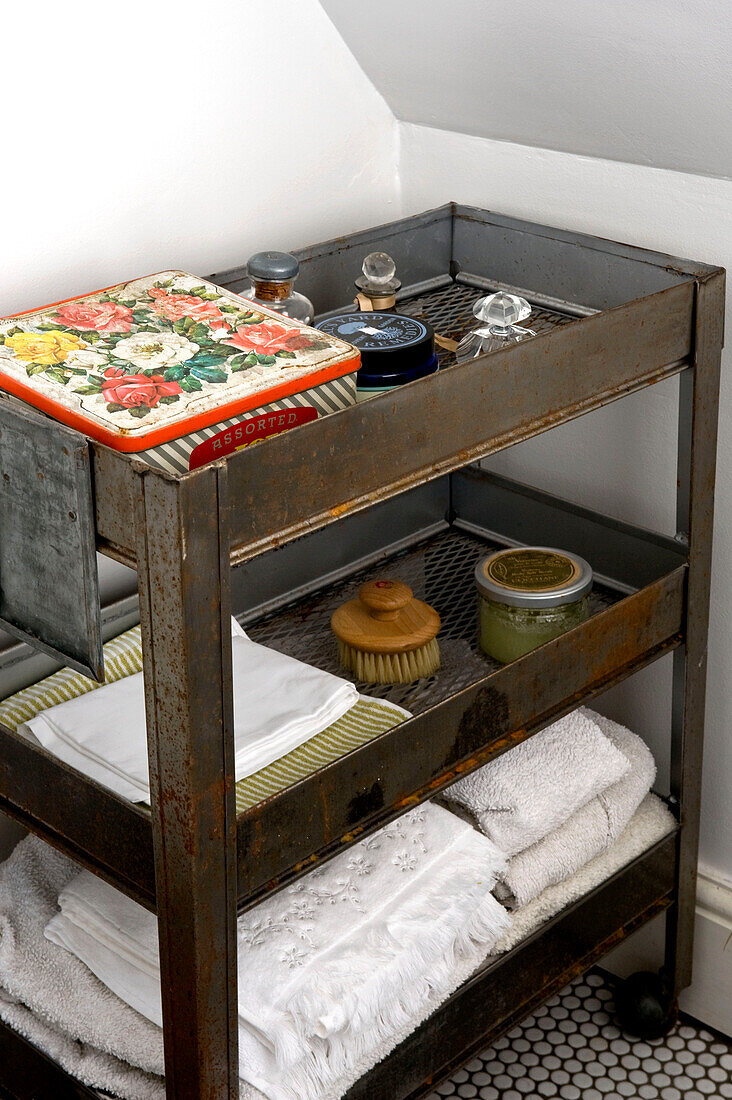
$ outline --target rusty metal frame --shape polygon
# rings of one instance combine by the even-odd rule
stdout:
[[[136,535],[148,734],[148,747],[162,992],[166,1080],[170,1096],[239,1098],[236,947],[236,816],[234,796],[233,717],[230,629],[231,610],[227,528],[226,464],[221,463],[182,481],[155,476],[146,468],[135,470],[139,481]]]
[[[725,274],[719,272],[696,283],[693,369],[681,377],[679,411],[677,495],[677,537],[688,551],[688,583],[683,647],[674,656],[672,716],[671,788],[682,825],[678,840],[676,905],[671,910],[666,933],[666,968],[675,997],[691,982],[701,798],[708,634],[721,353],[724,339]]]
[[[690,980],[699,807],[717,409],[724,278],[720,270],[453,205],[302,253],[304,275],[328,297],[352,262],[348,251],[388,241],[413,289],[462,270],[485,280],[489,241],[497,280],[545,293],[539,270],[562,272],[556,286],[581,319],[508,350],[451,369],[180,478],[168,478],[99,445],[92,445],[97,547],[138,569],[146,680],[152,813],[130,806],[67,768],[25,738],[0,727],[0,807],[159,914],[167,1083],[170,1100],[233,1100],[238,1088],[235,912],[414,804],[661,655],[675,649],[671,801],[681,828],[493,966],[480,972],[386,1062],[351,1089],[350,1100],[375,1095],[415,1099],[487,1037],[497,1034],[654,913],[669,909],[666,962],[676,992]],[[679,538],[659,539],[637,574],[624,564],[618,575],[628,595],[564,637],[508,666],[235,819],[233,791],[232,696],[228,618],[231,607],[231,567],[313,532],[334,531],[390,498],[467,466],[470,462],[674,374],[681,374],[679,441]],[[86,1095],[39,1054],[0,1025],[0,1049],[27,1066],[27,1079],[0,1071],[0,1084],[20,1099]],[[605,568],[610,574],[643,534],[617,524]],[[470,472],[454,481],[449,501],[472,524]],[[578,537],[601,519],[576,508],[569,519]],[[521,540],[527,521],[520,517],[506,537]],[[578,300],[585,274],[589,296]]]

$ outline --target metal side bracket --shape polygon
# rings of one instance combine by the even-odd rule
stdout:
[[[95,549],[95,531],[89,447],[84,436],[10,399],[1,399],[0,404],[0,628],[97,681],[104,679],[99,587]]]

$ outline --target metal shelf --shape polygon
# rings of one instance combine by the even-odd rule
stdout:
[[[341,308],[364,248],[387,247],[396,258],[404,284],[399,308],[416,303],[453,334],[466,319],[471,287],[517,285],[537,306],[537,337],[449,369],[231,456],[227,462],[227,494],[231,504],[230,559],[233,565],[357,511],[679,372],[689,366],[693,345],[695,283],[715,280],[719,270],[576,234],[570,234],[452,204],[429,213],[300,252],[303,287],[326,313]],[[135,505],[142,473],[132,458],[93,444],[98,548],[128,565],[136,562]],[[242,283],[241,270],[210,276],[235,291]],[[568,298],[551,297],[563,288]],[[182,482],[201,475],[181,475]]]
[[[480,651],[478,636],[478,607],[473,575],[475,565],[490,552],[506,545],[505,541],[461,530],[455,526],[372,566],[357,570],[353,575],[308,598],[301,600],[250,625],[248,631],[252,639],[268,647],[353,681],[361,692],[390,701],[418,715],[497,672],[503,666]],[[330,626],[331,615],[342,603],[355,597],[361,584],[386,575],[409,584],[417,598],[424,600],[437,609],[442,621],[439,637],[441,667],[437,675],[405,685],[371,685],[357,680],[341,668]],[[590,598],[592,615],[598,614],[617,602],[621,594],[607,586],[596,584]]]
[[[235,584],[234,601],[252,639],[342,676],[329,623],[332,612],[366,580],[386,573],[408,582],[418,596],[435,605],[443,619],[440,641],[443,663],[438,675],[415,684],[382,688],[358,684],[365,692],[405,706],[415,717],[238,815],[238,908],[244,908],[392,819],[414,802],[431,797],[459,775],[498,754],[576,706],[679,645],[681,638],[687,555],[678,542],[629,526],[477,469],[469,469],[341,523],[336,540],[325,530],[246,565]],[[30,742],[0,727],[0,756],[5,762],[2,804],[24,822],[42,821],[48,839],[151,909],[155,908],[154,862],[150,813],[113,795]],[[548,645],[505,667],[485,656],[478,647],[473,565],[493,547],[540,542],[561,543],[593,561],[603,579],[593,589],[590,620]],[[332,581],[327,544],[347,562]],[[297,582],[311,591],[293,600]],[[67,812],[70,799],[76,799],[77,814]],[[398,550],[384,540],[398,534]]]
[[[434,1015],[387,1058],[349,1090],[343,1100],[390,1100],[399,1096],[415,1100],[431,1092],[434,1084],[557,992],[639,927],[670,906],[673,892],[676,837],[671,834],[577,902],[572,904],[509,953],[487,961]],[[0,1026],[0,1064],[3,1068],[3,1084],[12,1096],[42,1100],[98,1100],[98,1093],[70,1077],[51,1059],[42,1054],[14,1030]],[[540,971],[541,983],[533,978]]]

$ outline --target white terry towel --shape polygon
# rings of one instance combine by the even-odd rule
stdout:
[[[150,1074],[161,1073],[164,1061],[161,1030],[130,1009],[93,976],[83,963],[44,938],[44,927],[56,912],[59,892],[80,872],[77,865],[37,838],[29,835],[17,845],[10,857],[0,867],[0,1017],[54,1058],[84,1083],[135,1100],[157,1100],[164,1095],[160,1078]]]
[[[235,760],[235,781],[242,780],[293,750],[337,721],[359,700],[354,684],[251,641],[235,622],[232,640]],[[146,802],[150,799],[143,673],[137,673],[41,712],[21,727],[31,733],[48,751],[121,796],[135,802]]]
[[[0,866],[0,1017],[85,1084],[131,1100],[164,1100],[162,1033],[158,1027],[146,1020],[108,990],[74,955],[43,938],[43,926],[56,911],[58,891],[80,872],[78,866],[33,836],[27,838],[18,845],[7,862]],[[338,1100],[356,1080],[384,1058],[465,981],[485,959],[485,947],[478,943],[468,946],[464,957],[457,960],[445,990],[427,989],[420,1007],[388,1038],[375,1045],[329,1088],[307,1100]],[[241,1100],[264,1100],[261,1091],[241,1081]],[[155,1073],[141,1070],[138,1065],[154,1066]],[[8,992],[6,981],[15,993]]]
[[[588,893],[670,833],[676,826],[675,819],[661,799],[649,792],[617,840],[573,875],[561,882],[547,888],[524,907],[513,911],[511,925],[507,933],[491,951],[491,955],[502,954],[515,947],[563,909]]]
[[[444,798],[461,806],[475,818],[481,829],[507,856],[513,856],[532,845],[562,824],[577,810],[628,773],[630,766],[628,760],[605,735],[590,712],[578,709],[446,789]]]
[[[443,808],[429,804],[414,810],[241,917],[238,922],[240,1075],[271,1100],[290,1100],[325,1095],[375,1048],[384,1044],[453,985],[455,972],[480,943],[485,953],[506,929],[511,920],[490,892],[504,859],[491,842]],[[77,954],[106,985],[154,1023],[161,1022],[160,981],[155,917],[85,871],[60,893],[61,912],[46,928],[47,937]]]
[[[496,886],[495,895],[511,909],[525,906],[547,888],[568,878],[615,841],[626,826],[655,781],[656,765],[651,753],[640,737],[618,724],[598,714],[591,714],[601,730],[630,763],[630,772],[578,810],[563,824],[545,837],[510,859]]]

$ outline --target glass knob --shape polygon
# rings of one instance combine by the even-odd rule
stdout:
[[[493,328],[507,332],[513,326],[530,316],[532,311],[530,305],[524,298],[503,292],[497,292],[478,300],[475,304],[473,310],[475,316],[481,321]]]
[[[396,271],[396,266],[392,258],[384,252],[373,252],[366,256],[362,265],[363,276],[370,285],[376,288],[382,286],[386,289],[392,284]]]

